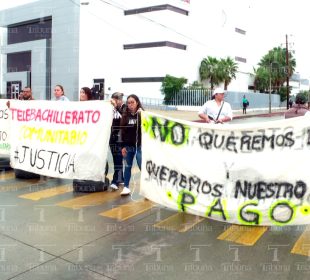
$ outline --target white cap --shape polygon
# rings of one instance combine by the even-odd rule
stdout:
[[[222,88],[218,88],[220,87],[216,88],[215,88],[212,94],[212,96],[213,96],[219,93],[225,93],[226,91]]]

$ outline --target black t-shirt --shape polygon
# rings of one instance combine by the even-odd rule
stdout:
[[[123,147],[128,146],[135,146],[140,147],[141,145],[141,117],[139,112],[137,112],[134,114],[129,113],[127,121],[121,128],[121,133],[122,145]]]

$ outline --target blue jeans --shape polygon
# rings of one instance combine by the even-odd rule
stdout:
[[[141,162],[142,156],[141,151],[141,147],[137,147],[137,150],[135,146],[126,146],[127,154],[124,158],[125,163],[124,178],[124,185],[125,187],[129,187],[129,183],[131,178],[131,172],[134,156],[136,156],[137,165],[141,171]]]
[[[117,183],[121,183],[124,181],[123,174],[123,161],[122,163],[123,158],[121,152],[121,146],[119,143],[115,142],[116,143],[110,143],[110,147],[113,158],[114,171],[113,178],[111,183],[117,185],[119,184]]]

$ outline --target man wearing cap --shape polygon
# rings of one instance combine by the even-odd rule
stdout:
[[[113,120],[111,130],[110,143],[109,141],[111,152],[113,157],[114,171],[113,178],[110,186],[112,190],[117,190],[119,184],[123,183],[124,180],[123,175],[123,158],[121,152],[121,146],[120,123],[123,111],[125,110],[125,105],[123,99],[124,94],[119,92],[114,92],[111,97],[111,103],[114,107],[113,112]]]
[[[233,117],[232,110],[230,104],[224,101],[224,98],[225,90],[221,88],[216,88],[213,92],[212,96],[212,100],[207,101],[202,107],[198,113],[198,116],[203,120],[208,123],[222,123],[231,121]]]

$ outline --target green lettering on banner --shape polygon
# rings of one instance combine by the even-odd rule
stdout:
[[[238,210],[238,219],[241,224],[246,225],[260,225],[262,221],[262,212],[256,209],[247,209],[248,206],[256,206],[258,205],[258,201],[250,200],[252,201],[248,201],[240,206]]]
[[[180,211],[186,212],[186,207],[189,205],[194,205],[196,203],[196,199],[194,195],[190,192],[186,190],[182,190],[181,192],[180,190],[177,200],[178,207]]]
[[[298,207],[291,202],[287,200],[279,200],[272,205],[269,210],[269,217],[272,223],[278,226],[281,226],[286,225],[290,223],[295,219],[296,215],[296,208]],[[287,210],[286,211],[288,211],[288,216],[285,218],[284,219],[280,217],[279,213],[282,214],[284,211],[280,211],[277,213],[277,210],[279,210],[281,206],[283,208]]]
[[[229,217],[228,213],[226,209],[227,209],[226,204],[226,200],[222,200],[220,198],[214,199],[210,206],[207,207],[207,209],[206,216],[211,217],[213,213],[218,215],[222,217],[223,221],[225,221],[230,218]]]
[[[300,211],[302,215],[307,216],[305,215],[310,215],[310,206],[308,205],[304,205],[300,207]]]
[[[180,123],[165,119],[160,118],[153,116],[150,116],[143,118],[142,123],[143,130],[148,133],[150,137],[154,139],[158,139],[162,142],[175,146],[181,146],[186,144],[188,140],[190,127],[186,125]]]
[[[167,191],[167,194],[168,198],[173,200],[173,196],[171,192],[172,191]]]

